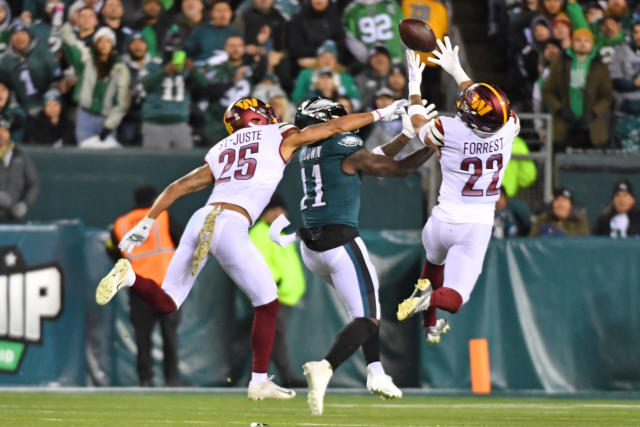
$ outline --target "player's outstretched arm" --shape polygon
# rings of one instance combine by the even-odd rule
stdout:
[[[168,185],[156,199],[146,217],[139,222],[135,227],[125,234],[118,245],[121,252],[124,253],[131,250],[146,241],[150,231],[153,226],[158,215],[163,211],[168,208],[179,198],[183,196],[203,189],[214,183],[214,179],[209,166],[205,164]]]
[[[354,174],[359,171],[375,176],[384,177],[405,177],[412,173],[432,156],[434,152],[427,146],[414,152],[401,160],[397,161],[387,156],[374,154],[365,149],[360,149],[343,160],[342,164],[342,168],[345,173]]]
[[[292,133],[283,140],[280,150],[284,159],[288,160],[298,148],[329,138],[336,135],[352,131],[358,129],[378,120],[389,121],[399,116],[400,110],[406,106],[407,100],[399,100],[384,108],[378,109],[368,113],[362,113],[352,114],[336,118],[327,122],[309,126],[298,132]]]
[[[440,50],[434,50],[433,53],[434,57],[429,57],[428,61],[437,64],[455,79],[461,90],[463,90],[473,83],[460,64],[459,55],[459,46],[453,47],[448,36],[444,36],[444,41],[438,39],[437,44]]]

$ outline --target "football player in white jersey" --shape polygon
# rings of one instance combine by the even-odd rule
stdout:
[[[186,298],[210,254],[215,256],[220,265],[248,297],[255,309],[251,338],[253,350],[252,374],[247,396],[254,401],[268,398],[289,399],[295,396],[295,392],[275,385],[267,375],[267,370],[276,327],[276,316],[278,308],[277,288],[265,260],[249,238],[248,229],[264,209],[282,177],[285,166],[298,148],[326,138],[360,128],[374,121],[393,119],[407,101],[397,101],[391,106],[368,113],[353,114],[300,130],[288,123],[282,123],[270,106],[255,98],[242,98],[229,106],[224,116],[224,122],[230,135],[215,145],[206,155],[204,164],[167,186],[155,201],[147,216],[124,236],[119,245],[123,254],[141,244],[154,229],[155,218],[182,196],[215,185],[206,205],[192,214],[168,268],[162,287],[157,286],[154,281],[135,274],[128,259],[120,259],[100,283],[96,291],[96,302],[102,305],[110,301],[119,289],[129,286],[157,311],[167,313],[177,310]]]
[[[442,182],[437,203],[422,231],[422,239],[426,252],[426,260],[422,274],[411,296],[398,305],[397,317],[401,321],[418,312],[422,312],[426,340],[430,343],[439,342],[441,334],[448,330],[449,326],[445,319],[436,319],[436,307],[455,314],[468,300],[482,268],[483,260],[491,235],[495,205],[499,197],[503,175],[511,156],[512,144],[520,129],[518,117],[512,112],[506,95],[498,88],[489,84],[472,82],[461,66],[458,56],[458,47],[453,48],[447,36],[437,41],[439,48],[429,60],[439,65],[455,79],[461,91],[457,100],[455,118],[442,116],[428,122],[421,101],[420,86],[421,72],[425,65],[413,51],[407,50],[410,102],[409,113],[413,126],[422,141],[437,151],[442,171]]]

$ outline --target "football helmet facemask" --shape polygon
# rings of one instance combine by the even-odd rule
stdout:
[[[250,97],[246,97],[240,99],[229,105],[223,117],[223,121],[229,134],[231,134],[240,129],[248,127],[279,123],[282,121],[270,105],[256,98]]]
[[[483,134],[492,134],[496,132],[508,121],[511,116],[511,112],[510,103],[506,95],[500,88],[484,83],[477,83],[469,86],[460,93],[456,102],[457,116],[469,127],[476,132]]]

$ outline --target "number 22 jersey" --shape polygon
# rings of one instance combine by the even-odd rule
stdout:
[[[432,215],[442,221],[450,223],[478,223],[493,225],[495,204],[499,197],[504,172],[511,157],[513,140],[519,133],[520,125],[518,117],[512,112],[511,116],[499,131],[484,138],[474,132],[461,119],[441,116],[429,123],[427,134],[434,143],[441,145],[440,165],[442,170],[442,181],[438,198],[438,204],[432,209]]]
[[[256,221],[268,203],[282,177],[286,163],[280,154],[280,146],[285,137],[298,128],[288,123],[269,124],[240,129],[219,142],[209,150],[205,157],[206,162],[211,170],[215,180],[214,188],[206,204],[223,202],[237,205],[245,209],[250,215],[252,223]]]

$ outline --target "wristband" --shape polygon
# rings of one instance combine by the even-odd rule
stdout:
[[[458,85],[458,86],[464,82],[466,81],[470,81],[471,80],[462,68],[463,67],[459,67],[452,75]]]
[[[414,104],[410,106],[409,105],[408,111],[407,111],[410,118],[416,115],[419,115],[425,118],[426,118],[427,114],[426,108],[423,105],[419,104]]]
[[[156,220],[147,216],[146,216],[139,222],[144,226],[150,228],[152,228],[156,221]]]
[[[381,155],[386,155],[382,149],[382,147],[380,146],[376,146],[371,152],[372,154]]]
[[[373,116],[373,122],[376,122],[380,120],[384,117],[380,111],[377,109],[375,110],[374,109],[371,113]]]
[[[420,84],[419,84],[415,82],[409,82],[408,87],[409,92],[409,96],[416,95],[421,96],[421,93]]]

